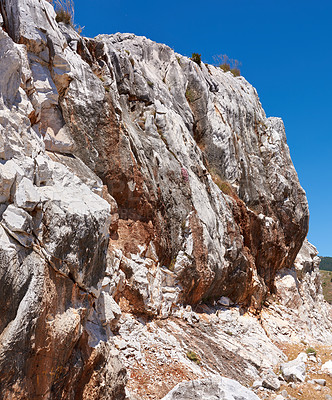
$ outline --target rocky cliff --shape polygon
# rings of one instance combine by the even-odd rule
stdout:
[[[0,180],[1,184],[0,229],[0,275],[2,292],[0,324],[1,397],[5,399],[89,399],[160,398],[182,380],[208,378],[213,374],[221,374],[247,385],[286,357],[274,343],[292,340],[320,340],[324,344],[331,344],[329,307],[321,297],[316,250],[304,240],[308,229],[308,208],[306,198],[289,155],[283,123],[279,118],[266,118],[255,89],[244,79],[210,65],[198,64],[165,46],[131,34],[101,35],[93,39],[81,37],[71,26],[56,21],[54,8],[47,0],[1,0],[0,33]],[[196,364],[185,354],[193,346],[205,349]],[[159,375],[166,380],[161,387],[151,381],[150,390],[142,382],[144,372],[148,380]],[[168,378],[164,366],[171,370]],[[127,373],[130,378],[125,392]]]

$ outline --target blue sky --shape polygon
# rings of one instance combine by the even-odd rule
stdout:
[[[257,90],[267,115],[282,117],[285,123],[287,138],[293,161],[302,185],[306,191],[311,215],[310,220],[309,239],[318,249],[321,255],[332,255],[332,159],[331,155],[332,135],[331,114],[332,108],[332,2],[327,0],[314,1],[302,0],[261,0],[177,1],[171,0],[167,2],[147,1],[142,2],[129,0],[116,2],[101,0],[78,0],[75,5],[75,19],[78,24],[85,27],[83,34],[92,37],[100,33],[131,32],[168,45],[181,54],[190,56],[192,52],[200,53],[205,62],[213,63],[213,55],[226,54],[230,57],[242,61],[241,73]]]

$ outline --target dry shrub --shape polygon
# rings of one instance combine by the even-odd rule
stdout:
[[[241,75],[239,67],[240,66],[240,62],[239,61],[235,59],[230,59],[226,54],[222,54],[213,57],[215,61],[215,65],[220,68],[224,71],[226,72],[230,71],[233,75],[234,76],[239,76]]]
[[[66,24],[69,24],[73,26],[74,16],[74,1],[72,0],[54,0],[54,5],[56,13],[56,21],[58,22],[62,22]]]
[[[230,183],[223,179],[222,178],[214,167],[213,167],[209,169],[209,174],[210,172],[211,177],[214,182],[224,194],[231,196],[234,194],[233,188],[232,187]]]
[[[197,53],[192,53],[192,55],[191,60],[198,64],[200,67],[201,63],[201,54]]]

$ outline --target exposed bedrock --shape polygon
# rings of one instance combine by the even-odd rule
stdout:
[[[53,8],[47,1],[2,1],[2,11],[6,29],[27,55],[22,86],[33,107],[29,115],[31,124],[43,137],[46,149],[63,153],[71,153],[78,157],[101,178],[109,193],[115,199],[114,210],[119,217],[114,226],[110,248],[113,257],[120,262],[120,268],[126,275],[125,294],[117,293],[117,297],[131,297],[130,307],[140,311],[167,314],[175,301],[196,303],[202,300],[228,296],[232,301],[259,308],[266,292],[273,291],[274,276],[279,269],[291,267],[305,237],[308,226],[308,209],[305,195],[290,158],[282,120],[275,118],[266,118],[255,90],[243,77],[235,77],[215,67],[196,63],[175,53],[168,47],[131,34],[101,35],[94,39],[81,38],[70,26],[55,22]],[[167,281],[177,285],[175,293],[169,294]]]
[[[56,87],[50,72],[50,65],[54,65],[56,55],[51,60],[50,45],[58,39],[63,51],[66,43],[55,22],[55,11],[47,1],[12,2],[0,1],[5,30],[0,28],[0,183],[1,187],[0,224],[0,283],[1,287],[0,340],[0,368],[1,374],[0,395],[1,399],[39,399],[124,398],[125,371],[119,362],[116,351],[106,343],[91,344],[88,322],[92,317],[105,272],[109,230],[112,219],[110,204],[101,197],[103,189],[101,180],[79,160],[70,155],[67,167],[62,164],[66,156],[46,152],[47,135],[53,121],[57,124],[64,120],[54,120],[54,115],[62,116],[57,100]],[[52,22],[54,26],[54,38],[47,29]],[[94,329],[105,330],[100,321]],[[51,119],[46,123],[45,119],[49,114]],[[15,43],[6,31],[12,35]]]
[[[266,118],[255,89],[244,79],[210,65],[199,65],[166,46],[132,34],[101,35],[93,39],[81,37],[70,25],[56,22],[53,5],[45,0],[0,0],[0,280],[2,291],[0,322],[1,398],[76,399],[125,399],[126,372],[110,339],[118,330],[122,312],[166,318],[184,306],[207,302],[211,307],[222,295],[228,307],[234,303],[241,309],[260,310],[268,293],[285,292],[284,301],[294,292],[296,296],[288,301],[290,308],[323,301],[313,293],[319,286],[314,250],[306,243],[293,266],[308,230],[308,205],[290,157],[283,124],[279,118]]]
[[[60,102],[64,116],[76,146],[75,153],[100,176],[117,203],[119,216],[118,231],[112,238],[110,250],[121,250],[120,269],[126,273],[126,301],[130,290],[132,299],[131,306],[138,311],[158,312],[163,306],[165,314],[174,301],[196,303],[202,300],[228,296],[233,301],[259,308],[266,291],[273,291],[274,276],[279,269],[291,267],[308,230],[308,209],[305,194],[300,185],[290,157],[282,121],[277,118],[266,118],[254,88],[242,77],[237,78],[212,66],[198,65],[192,61],[175,53],[168,47],[131,34],[117,34],[109,36],[102,35],[92,40],[85,40],[85,45],[80,54],[91,66],[91,72],[80,76],[80,80],[73,80]],[[167,293],[167,280],[179,283],[176,294],[166,296],[158,290],[160,279]]]

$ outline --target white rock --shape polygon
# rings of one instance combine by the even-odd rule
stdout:
[[[21,244],[26,247],[30,247],[32,244],[32,238],[31,234],[32,228],[32,219],[30,215],[25,211],[13,205],[9,205],[3,214],[2,219],[2,224],[5,229]]]
[[[255,380],[252,385],[252,388],[255,389],[256,389],[262,386],[262,380]]]
[[[246,388],[236,381],[234,380],[222,377],[213,377],[211,378],[180,383],[164,397],[162,400],[183,400],[196,399],[213,400],[217,399],[224,400],[259,400],[258,396],[250,390]]]
[[[0,95],[5,103],[12,104],[15,102],[15,98],[19,90],[20,82],[20,72],[21,62],[18,48],[13,43],[9,36],[5,33],[3,29],[0,29],[0,74],[1,78],[0,87]]]
[[[32,182],[28,179],[24,177],[18,185],[15,192],[14,201],[15,205],[28,211],[32,211],[40,201],[40,196],[38,192]]]
[[[306,368],[305,362],[307,359],[307,355],[304,353],[300,353],[296,359],[291,361],[287,363],[282,364],[280,368],[283,376],[287,382],[298,382],[296,381],[304,382],[305,380]]]
[[[12,168],[11,164],[13,164],[9,161],[8,161],[4,163],[0,163],[0,203],[3,203],[9,201],[12,187],[16,177],[16,170]]]
[[[324,379],[314,379],[314,382],[319,385],[322,386],[326,386],[326,380]]]
[[[44,156],[40,155],[38,155],[35,160],[36,166],[35,177],[35,181],[37,186],[48,185],[52,184],[52,164],[51,160],[50,160]]]
[[[223,306],[229,307],[230,305],[230,299],[227,297],[223,296],[216,302],[219,304]]]
[[[280,382],[276,374],[271,370],[268,370],[262,377],[262,386],[265,388],[270,389],[276,391],[280,389]]]
[[[102,292],[98,300],[98,310],[100,313],[100,317],[103,325],[107,325],[110,324],[114,328],[119,319],[121,315],[121,310],[120,308],[113,298],[109,293],[102,291]]]
[[[332,375],[332,360],[330,360],[328,361],[322,365],[321,370],[328,373],[328,374]]]

